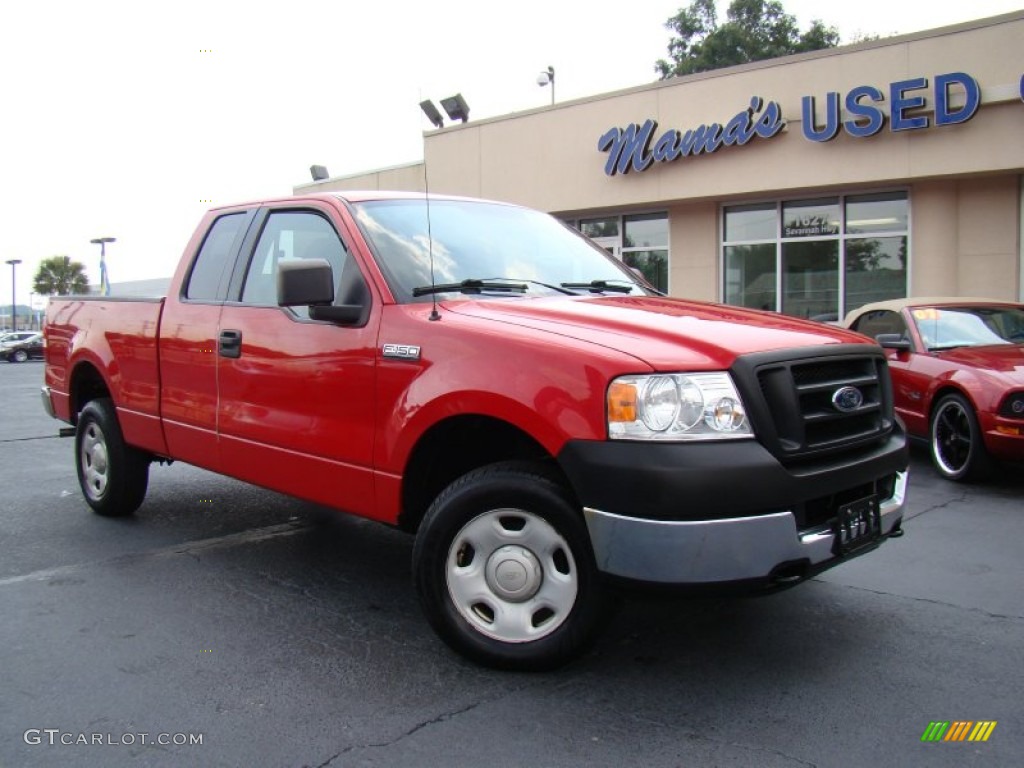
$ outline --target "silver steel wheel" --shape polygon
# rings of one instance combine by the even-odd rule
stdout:
[[[13,358],[14,362],[22,363],[28,361],[28,353],[24,350],[18,350],[14,352]]]
[[[446,578],[449,595],[459,614],[483,635],[502,642],[519,643],[537,640],[550,635],[569,617],[577,598],[578,578],[576,566],[569,545],[553,526],[537,515],[518,509],[498,509],[481,514],[466,524],[453,539],[447,555]]]
[[[957,476],[966,471],[971,455],[972,443],[975,438],[970,417],[963,403],[957,398],[950,398],[939,404],[939,408],[934,417],[932,436],[932,450],[933,456],[941,471],[949,476]]]
[[[104,433],[95,422],[91,422],[86,426],[81,442],[79,460],[81,465],[83,481],[82,485],[85,492],[92,500],[97,501],[103,498],[107,488],[109,476],[109,469],[108,452]]]

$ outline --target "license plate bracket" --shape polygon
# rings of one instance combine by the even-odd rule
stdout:
[[[880,538],[881,532],[879,503],[877,496],[870,496],[846,504],[840,505],[833,523],[833,531],[835,535],[833,550],[836,555],[845,555],[875,542]]]

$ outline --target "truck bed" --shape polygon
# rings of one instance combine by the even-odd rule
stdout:
[[[50,388],[55,417],[73,424],[81,404],[73,402],[69,393],[75,390],[69,377],[70,361],[87,361],[98,372],[103,371],[117,409],[124,436],[129,443],[156,453],[167,453],[159,416],[160,374],[158,355],[158,340],[163,298],[121,298],[76,296],[51,299],[47,312],[46,386]],[[76,369],[75,376],[88,376],[89,366]]]

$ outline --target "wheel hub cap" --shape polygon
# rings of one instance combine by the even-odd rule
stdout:
[[[107,458],[105,449],[102,444],[97,444],[92,448],[91,455],[91,467],[98,473],[105,474],[107,469]]]
[[[107,452],[103,433],[96,424],[91,424],[86,429],[81,449],[81,461],[84,478],[84,489],[90,498],[97,499],[102,497],[106,489],[109,465]]]
[[[529,599],[537,593],[543,580],[543,572],[537,557],[529,550],[520,546],[508,545],[497,550],[489,557],[486,569],[486,580],[492,591],[503,599],[512,602],[521,602]]]

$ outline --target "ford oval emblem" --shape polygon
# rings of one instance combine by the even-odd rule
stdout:
[[[861,407],[864,401],[863,393],[857,388],[852,386],[845,386],[835,391],[832,396],[832,402],[837,410],[848,413],[856,410]]]

